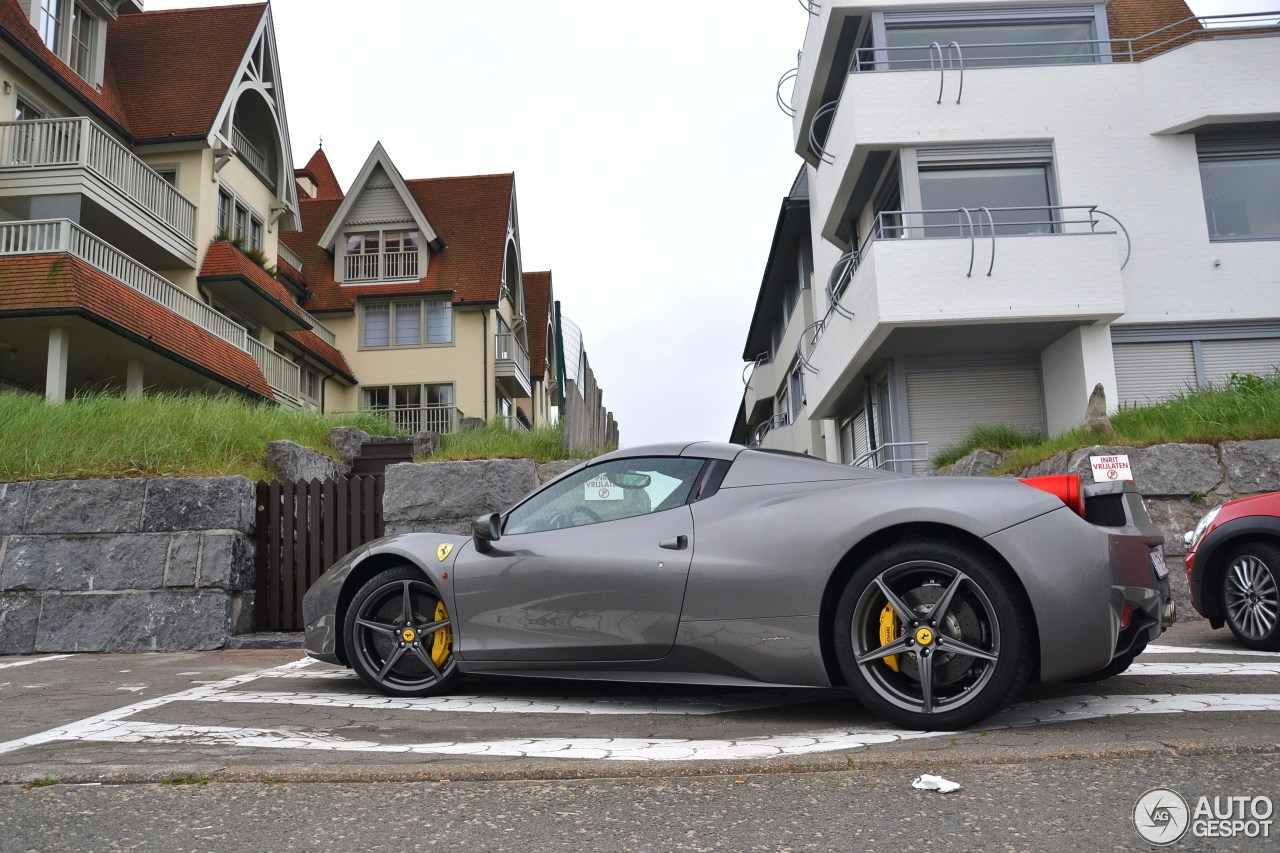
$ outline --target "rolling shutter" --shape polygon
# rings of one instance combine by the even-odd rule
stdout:
[[[928,454],[932,456],[963,439],[974,426],[981,424],[1008,424],[1023,430],[1044,430],[1044,402],[1039,368],[1028,366],[1010,366],[962,370],[908,372],[906,379],[911,441],[928,441]]]
[[[1144,405],[1197,389],[1193,344],[1189,341],[1114,344],[1113,354],[1120,405]]]
[[[1207,340],[1202,343],[1203,363],[1206,380],[1217,385],[1227,381],[1232,373],[1251,374],[1270,377],[1280,366],[1280,339],[1267,339],[1235,340]]]

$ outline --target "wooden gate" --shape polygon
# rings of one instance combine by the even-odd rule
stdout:
[[[354,476],[323,480],[283,482],[258,481],[256,491],[257,533],[255,619],[257,631],[303,631],[302,599],[309,586],[340,558],[358,546],[383,535],[382,503],[384,476]]]

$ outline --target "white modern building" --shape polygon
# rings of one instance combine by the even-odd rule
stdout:
[[[1232,19],[1196,19],[1182,0],[920,2],[916,0],[826,0],[805,4],[811,16],[798,67],[782,81],[779,101],[793,116],[795,150],[804,159],[813,317],[783,321],[778,345],[754,372],[734,436],[756,436],[766,447],[786,416],[788,430],[773,443],[847,462],[871,451],[870,464],[928,457],[982,423],[1004,423],[1053,434],[1081,423],[1091,389],[1100,382],[1112,409],[1224,380],[1234,372],[1270,373],[1280,361],[1280,13]],[[753,362],[767,318],[787,315],[777,300],[792,297],[765,277],[744,358]],[[777,238],[769,265],[783,262]]]

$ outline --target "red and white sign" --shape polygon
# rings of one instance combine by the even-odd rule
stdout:
[[[1133,481],[1133,477],[1128,456],[1123,454],[1113,456],[1091,456],[1090,460],[1095,482]]]

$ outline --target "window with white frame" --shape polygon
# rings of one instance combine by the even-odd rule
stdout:
[[[34,100],[19,92],[15,99],[14,121],[20,121],[37,120],[49,117],[49,113]]]
[[[1280,239],[1280,134],[1271,137],[1203,136],[1198,138],[1199,166],[1208,232],[1211,241]]]
[[[450,344],[453,340],[452,303],[448,298],[437,298],[361,303],[361,347],[369,348],[407,347]]]
[[[250,206],[223,187],[218,193],[216,226],[219,239],[225,239],[233,242],[246,251],[261,251],[263,247],[263,221]]]
[[[102,36],[101,20],[90,11],[86,4],[69,0],[40,0],[40,11],[37,29],[46,47],[69,65],[77,74],[90,83],[96,85],[101,82],[103,64],[100,55],[100,43]]]
[[[955,64],[962,58],[965,68],[1096,63],[1108,55],[1106,22],[1102,4],[1064,6],[890,11],[876,13],[873,20],[876,48],[861,51],[857,67],[863,70],[927,70],[935,68],[942,57]],[[959,46],[959,55],[946,53],[953,42]]]
[[[400,279],[420,277],[420,257],[419,234],[416,229],[380,229],[346,233],[345,240],[344,282],[365,281],[379,279]]]
[[[1052,147],[1050,143],[1028,143],[1002,146],[955,146],[915,149],[913,153],[916,166],[912,188],[918,197],[917,209],[925,212],[916,227],[909,222],[903,227],[909,236],[942,237],[965,237],[980,228],[987,227],[986,208],[997,235],[1050,234],[1057,230]]]
[[[411,432],[428,431],[447,433],[454,431],[457,414],[454,402],[454,387],[452,383],[430,383],[363,387],[361,391],[361,406],[363,410],[389,412],[397,424]]]

